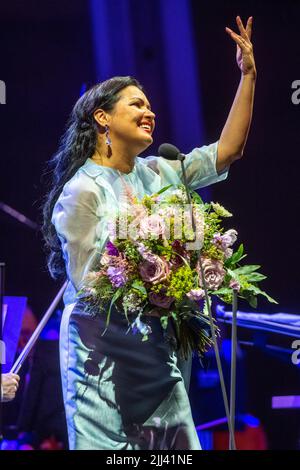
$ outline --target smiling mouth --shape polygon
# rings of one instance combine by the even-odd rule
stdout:
[[[152,126],[149,124],[143,123],[145,124],[140,124],[138,127],[142,129],[146,132],[151,135],[152,131]]]

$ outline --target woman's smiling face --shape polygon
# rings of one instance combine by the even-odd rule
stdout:
[[[119,99],[110,115],[108,124],[110,137],[112,141],[112,145],[120,141],[127,144],[130,149],[137,155],[146,149],[153,141],[152,135],[155,125],[155,115],[151,110],[150,104],[144,93],[138,88],[134,86],[128,86],[119,92]]]

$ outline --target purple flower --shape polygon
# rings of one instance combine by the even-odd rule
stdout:
[[[178,267],[183,265],[184,262],[182,258],[185,258],[188,262],[190,259],[190,255],[184,248],[182,244],[179,240],[174,240],[172,243],[172,248],[175,254],[173,256],[170,261],[173,267],[178,268]]]
[[[237,239],[237,231],[234,229],[230,229],[226,231],[223,236],[225,238],[227,246],[228,247],[233,245]]]
[[[151,251],[141,242],[138,242],[136,246],[138,251],[143,258],[146,259],[150,256],[148,255],[152,255]]]
[[[125,285],[128,279],[127,278],[126,273],[124,267],[120,266],[121,267],[116,267],[110,266],[107,270],[107,274],[110,280],[114,287],[121,287]]]
[[[237,239],[237,231],[233,229],[229,229],[231,230],[227,230],[222,236],[219,232],[213,235],[212,243],[216,246],[221,249],[226,253],[226,251]]]
[[[220,233],[216,233],[213,235],[212,244],[213,244],[219,248],[223,249],[227,247],[226,246],[224,243],[222,235]]]
[[[106,250],[108,255],[113,256],[118,256],[119,254],[119,252],[116,246],[110,241],[108,241],[106,245]]]
[[[233,279],[232,279],[229,284],[229,287],[238,292],[239,292],[241,287],[239,282]]]
[[[158,293],[151,292],[149,295],[149,299],[150,303],[159,307],[167,309],[173,303],[174,299],[173,297],[166,296],[164,292],[162,291]]]
[[[205,293],[203,289],[199,288],[195,289],[193,289],[189,292],[186,294],[189,299],[196,301],[202,300],[205,296]]]

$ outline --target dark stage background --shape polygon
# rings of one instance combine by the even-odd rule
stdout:
[[[250,15],[254,16],[253,41],[258,72],[253,122],[243,158],[232,166],[227,180],[211,187],[207,196],[222,203],[234,213],[233,223],[245,245],[249,263],[260,264],[268,278],[263,284],[266,291],[278,300],[279,306],[260,301],[258,311],[298,313],[299,277],[300,262],[299,249],[299,190],[300,106],[292,103],[292,82],[300,78],[300,45],[299,34],[300,2],[288,0],[283,2],[259,1],[208,1],[192,0],[186,3],[190,11],[189,36],[195,57],[193,78],[197,86],[199,104],[188,100],[182,90],[189,88],[189,80],[175,80],[176,70],[169,74],[165,31],[178,42],[178,55],[182,56],[187,46],[185,34],[178,38],[178,30],[173,21],[172,10],[180,0],[167,1],[171,11],[162,13],[164,0],[125,1],[111,0],[106,15],[111,41],[111,54],[120,65],[115,74],[127,74],[125,58],[118,62],[123,52],[123,41],[117,35],[121,14],[126,3],[126,14],[131,26],[131,46],[134,56],[134,66],[128,66],[128,73],[135,72],[135,76],[143,83],[157,117],[157,128],[153,145],[146,154],[156,154],[160,143],[171,141],[186,151],[185,143],[194,122],[195,108],[200,110],[199,126],[189,140],[191,148],[216,141],[220,135],[236,91],[240,75],[235,60],[235,46],[224,30],[226,25],[236,30],[235,16],[240,15],[244,21]],[[6,104],[0,107],[1,140],[0,199],[39,224],[44,185],[41,178],[47,160],[55,152],[69,113],[81,90],[102,78],[106,71],[96,57],[99,53],[108,54],[107,44],[100,43],[96,24],[91,19],[96,7],[93,1],[12,1],[0,4],[1,79],[6,83]],[[26,295],[36,315],[41,317],[60,285],[51,280],[47,272],[41,236],[0,211],[0,260],[6,262],[6,295]],[[178,88],[178,103],[170,107],[170,79]],[[177,72],[180,77],[185,63],[179,62]],[[258,386],[254,373],[252,386]],[[297,393],[293,384],[290,393]],[[278,373],[274,366],[273,378]]]

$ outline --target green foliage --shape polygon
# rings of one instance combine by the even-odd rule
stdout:
[[[142,280],[136,279],[131,285],[131,289],[129,290],[133,291],[142,298],[144,299],[147,298],[147,290]]]
[[[171,184],[169,185],[168,185],[164,187],[156,193],[154,195],[156,194],[159,195],[166,191],[173,186],[175,185]]]
[[[169,317],[167,316],[161,316],[160,319],[161,324],[163,329],[166,330],[168,325]]]
[[[222,261],[224,260],[224,252],[214,245],[208,245],[207,243],[207,248],[205,249],[203,249],[203,255],[208,257],[214,259]]]
[[[193,281],[195,273],[189,266],[184,265],[178,268],[177,271],[171,273],[169,284],[166,294],[168,296],[173,297],[177,300],[181,300],[187,292],[188,292],[195,286]]]
[[[191,194],[192,202],[193,202],[200,205],[204,205],[204,203],[201,197],[197,192],[193,191]]]

